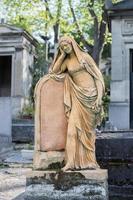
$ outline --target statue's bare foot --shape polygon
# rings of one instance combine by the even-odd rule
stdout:
[[[66,165],[64,165],[66,166],[62,168],[63,173],[64,172],[70,170],[75,170],[68,164]]]

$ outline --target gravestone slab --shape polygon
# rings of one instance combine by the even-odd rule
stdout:
[[[35,122],[36,126],[35,127],[35,143],[34,164],[34,168],[37,169],[45,169],[50,165],[50,161],[51,163],[56,160],[56,162],[62,162],[64,158],[64,153],[63,151],[65,148],[67,129],[67,120],[65,115],[64,106],[64,81],[57,81],[47,75],[42,78],[38,85],[36,89],[36,101],[37,107],[36,105]],[[49,151],[51,152],[51,159],[49,156],[48,150]]]
[[[64,149],[66,140],[66,134],[67,126],[65,114],[64,109],[63,99],[64,95],[64,86],[63,82],[56,81],[52,79],[49,79],[43,86],[41,89],[41,96],[40,103],[41,111],[40,115],[41,133],[40,131],[41,137],[41,151],[59,150]]]

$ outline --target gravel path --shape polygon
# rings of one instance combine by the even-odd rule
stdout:
[[[25,190],[26,180],[26,174],[30,172],[33,169],[27,168],[23,168],[19,167],[21,168],[6,168],[0,169],[0,200],[23,200],[23,194]]]

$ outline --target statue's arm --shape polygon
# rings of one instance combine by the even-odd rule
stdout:
[[[52,70],[54,73],[62,72],[62,70],[65,66],[65,58],[66,54],[62,52],[62,53],[55,63]]]
[[[95,79],[95,82],[97,90],[97,98],[96,102],[97,106],[101,105],[102,104],[103,90],[103,86],[101,81],[97,79]]]

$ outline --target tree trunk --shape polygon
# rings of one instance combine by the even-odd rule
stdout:
[[[59,23],[57,23],[53,26],[54,34],[54,52],[56,52],[59,38],[59,30],[60,28]]]
[[[58,43],[59,37],[59,24],[57,23],[53,26],[54,32],[54,43]]]
[[[92,56],[98,66],[99,64],[99,62],[101,58],[102,50],[103,50],[105,37],[107,25],[107,12],[105,8],[105,5],[103,5],[102,11],[103,9],[102,18],[102,19],[96,32],[94,33],[98,36],[96,37],[94,37],[94,43]]]

